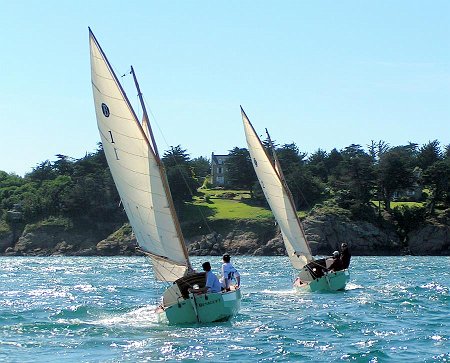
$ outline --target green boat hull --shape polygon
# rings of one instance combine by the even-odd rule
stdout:
[[[240,308],[241,298],[241,291],[238,289],[233,291],[224,293],[190,294],[188,299],[181,299],[176,303],[167,307],[161,307],[157,308],[158,322],[167,323],[171,325],[181,324],[204,323],[220,322],[229,320],[237,314]]]
[[[341,270],[343,271],[331,272],[321,277],[307,282],[299,283],[298,278],[294,283],[294,287],[299,291],[315,292],[318,291],[337,291],[344,290],[347,283],[349,279],[349,274],[348,270]]]

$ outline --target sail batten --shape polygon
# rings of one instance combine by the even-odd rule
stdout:
[[[294,268],[301,269],[309,262],[313,259],[310,250],[307,240],[302,227],[295,210],[290,192],[285,183],[281,170],[277,164],[275,158],[275,164],[271,161],[257,134],[242,108],[241,110],[245,133],[249,151],[253,165],[264,194],[279,225],[289,258]]]
[[[148,135],[143,128],[105,55],[90,30],[91,68],[91,79],[98,127],[107,161],[126,213],[137,239],[140,248],[149,254],[157,279],[167,281],[174,281],[183,276],[190,266],[186,248],[171,202],[171,198],[161,163],[151,146]]]

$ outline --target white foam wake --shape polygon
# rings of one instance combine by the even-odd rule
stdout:
[[[140,328],[153,326],[157,321],[157,315],[155,312],[156,306],[148,305],[122,314],[105,317],[96,321],[91,322],[92,324],[109,326],[124,327],[138,327]]]

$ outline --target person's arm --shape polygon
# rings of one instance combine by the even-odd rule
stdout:
[[[198,290],[194,290],[194,292],[197,291],[200,293],[207,293],[209,291],[210,287],[206,286],[205,287],[197,289]]]
[[[240,285],[240,275],[238,271],[236,269],[235,274],[235,276],[238,288]]]
[[[207,293],[208,291],[211,287],[210,285],[212,285],[208,275],[207,274],[206,283],[205,281],[205,286],[197,289],[189,288],[188,291],[194,293],[202,294],[203,293]]]
[[[229,282],[225,269],[225,265],[226,264],[222,265],[222,275],[224,283],[224,287],[226,291],[227,289],[228,291],[230,283]]]

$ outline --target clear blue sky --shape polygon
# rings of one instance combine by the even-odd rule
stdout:
[[[0,0],[0,31],[2,35],[0,59],[1,80],[0,85],[0,169],[22,175],[44,160],[54,160],[57,153],[77,158],[95,150],[99,137],[96,125],[90,80],[88,26],[91,27],[117,73],[123,73],[134,65],[147,104],[155,116],[154,127],[160,151],[180,144],[194,157],[226,153],[235,146],[246,147],[238,105],[243,106],[256,129],[262,134],[266,126],[276,141],[281,144],[295,142],[302,151],[311,153],[319,148],[329,151],[334,147],[340,149],[354,143],[366,146],[372,140],[383,140],[391,145],[403,145],[410,141],[422,144],[437,138],[442,144],[450,144],[450,1],[379,0],[375,1],[165,1],[10,1]],[[123,82],[129,97],[136,106],[138,100],[129,76]]]

